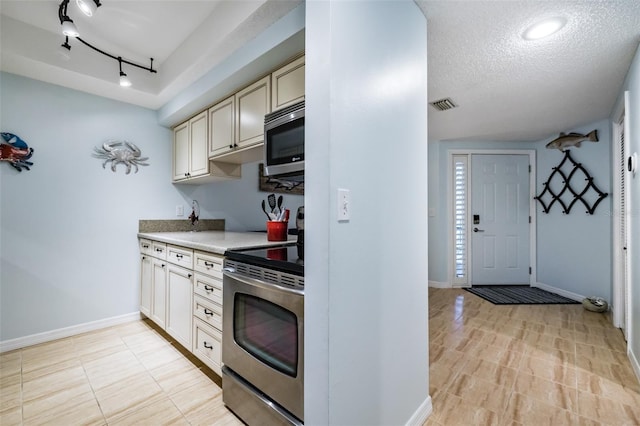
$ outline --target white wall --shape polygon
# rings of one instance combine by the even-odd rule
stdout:
[[[537,237],[537,282],[572,293],[585,296],[597,295],[611,301],[611,226],[612,195],[601,201],[593,215],[587,215],[581,203],[574,206],[569,215],[563,214],[556,203],[548,214],[543,214],[541,204],[536,201]],[[448,149],[536,149],[536,195],[540,194],[552,170],[564,157],[557,149],[546,149],[545,145],[557,135],[553,135],[539,142],[504,142],[470,141],[448,142],[430,141],[429,146],[430,169],[429,184],[429,207],[435,209],[436,216],[429,218],[430,233],[429,280],[441,283],[449,283],[449,266],[452,257],[448,249],[448,209],[447,202],[448,180]],[[572,159],[581,163],[594,178],[594,182],[602,192],[611,193],[610,124],[608,120],[601,120],[578,128],[562,130],[583,133],[598,129],[599,143],[584,142],[581,148],[572,148]]]
[[[635,178],[629,174],[626,183],[629,197],[631,202],[629,206],[629,256],[631,275],[631,312],[629,336],[629,343],[630,357],[636,370],[636,374],[640,379],[640,255],[640,173],[636,172]],[[640,46],[639,46],[622,88],[620,98],[624,97],[624,91],[628,90],[630,95],[629,110],[625,111],[625,119],[629,121],[629,134],[624,136],[629,142],[629,153],[637,152],[640,156]]]
[[[427,104],[426,19],[413,1],[350,2],[338,1],[311,1],[306,4],[307,82],[307,112],[306,147],[309,160],[306,172],[306,180],[305,343],[305,425],[405,425],[417,411],[425,415],[430,409],[428,390],[427,211]],[[338,223],[336,217],[338,187],[351,189],[351,221]]]

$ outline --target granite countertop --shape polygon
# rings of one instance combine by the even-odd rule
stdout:
[[[297,236],[288,235],[288,241],[267,241],[267,236],[266,232],[240,232],[218,231],[202,231],[200,232],[139,232],[138,237],[213,253],[223,255],[227,250],[236,249],[244,249],[262,247],[276,246],[295,243]]]

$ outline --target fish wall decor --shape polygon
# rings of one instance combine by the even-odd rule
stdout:
[[[27,145],[27,143],[18,136],[14,134],[6,132],[2,132],[0,141],[0,161],[6,161],[20,173],[23,169],[30,170],[30,166],[32,166],[34,162],[28,161],[32,156],[34,150]]]
[[[582,142],[585,141],[594,142],[598,142],[597,130],[593,130],[593,131],[585,135],[573,132],[568,134],[560,133],[559,137],[550,142],[546,146],[546,148],[551,149],[558,149],[564,152],[566,148],[574,146],[580,148]]]
[[[148,157],[141,157],[141,150],[133,143],[126,141],[110,141],[103,144],[101,148],[95,147],[93,155],[96,158],[103,159],[105,160],[101,166],[106,169],[106,164],[110,162],[112,171],[115,172],[117,164],[124,164],[126,167],[126,175],[131,172],[132,166],[137,174],[138,170],[138,166],[147,166]]]

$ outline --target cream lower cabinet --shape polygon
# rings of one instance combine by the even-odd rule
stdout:
[[[209,253],[194,251],[194,269],[195,275],[193,309],[194,322],[193,327],[193,353],[217,374],[221,376],[222,320],[222,273],[223,257]]]
[[[169,264],[167,270],[167,302],[166,331],[181,344],[190,351],[192,350],[191,344],[192,328],[192,316],[191,311],[193,296],[193,271],[173,264]]]
[[[195,355],[217,374],[221,376],[222,318],[222,276],[223,256],[158,242],[140,239],[140,298],[140,311],[168,333],[179,343]]]

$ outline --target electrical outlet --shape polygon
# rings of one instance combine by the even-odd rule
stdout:
[[[346,189],[338,189],[337,210],[337,221],[350,221],[351,203],[350,190]]]
[[[183,217],[184,215],[184,209],[183,205],[177,205],[176,208],[176,216],[179,217]]]

